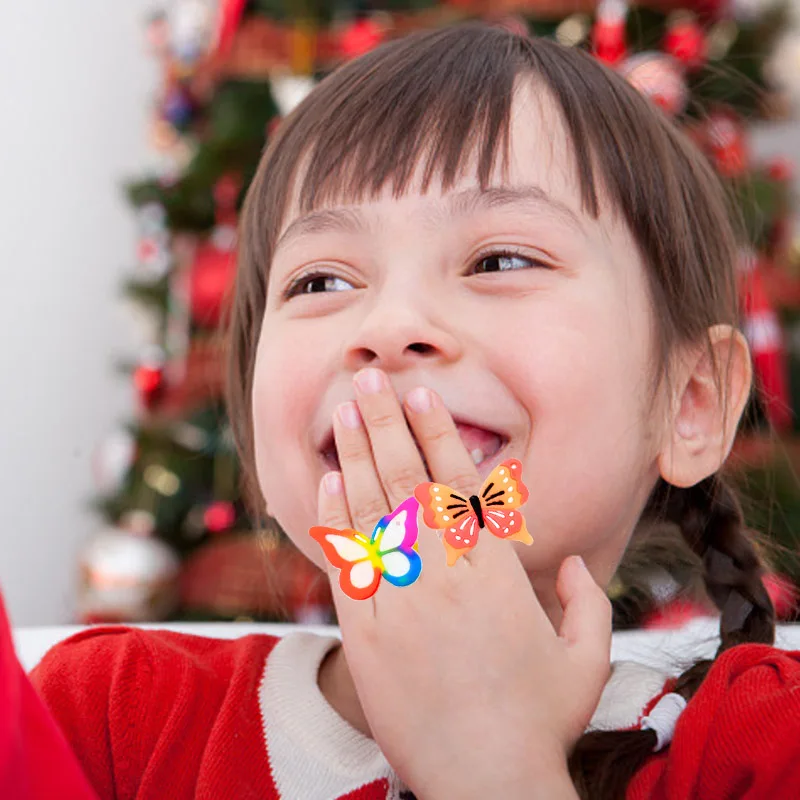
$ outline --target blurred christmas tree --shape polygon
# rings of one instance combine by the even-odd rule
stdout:
[[[752,429],[767,423],[784,432],[793,425],[781,326],[777,322],[776,294],[793,298],[789,306],[800,308],[788,161],[752,164],[748,146],[748,122],[757,119],[785,119],[800,100],[800,30],[791,27],[788,5],[770,0],[657,0],[633,7],[622,0],[449,0],[389,0],[372,2],[307,0],[172,0],[166,11],[148,20],[148,45],[162,66],[163,81],[155,107],[151,137],[165,164],[160,173],[127,188],[141,228],[136,267],[124,290],[147,323],[147,345],[133,362],[120,365],[132,375],[139,407],[136,419],[101,443],[94,458],[99,508],[108,524],[83,553],[82,620],[164,619],[328,619],[331,601],[324,577],[293,549],[275,522],[249,520],[240,492],[239,471],[222,400],[222,323],[235,268],[236,226],[239,208],[269,133],[322,75],[385,40],[419,29],[476,17],[585,49],[615,68],[690,132],[740,199],[752,247],[742,254],[742,292],[748,312],[747,332],[755,354],[761,400],[751,409]],[[674,546],[675,534],[668,531],[645,536],[621,569],[613,589],[619,625],[640,624],[664,600],[695,584],[696,566]],[[800,572],[786,558],[778,565],[797,582]]]

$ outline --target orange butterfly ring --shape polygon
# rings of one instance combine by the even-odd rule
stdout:
[[[467,499],[445,484],[429,482],[418,484],[413,493],[423,509],[423,520],[428,527],[438,530],[444,530],[442,540],[447,553],[447,562],[450,567],[477,545],[479,531],[485,527],[498,538],[519,541],[529,545],[533,543],[520,508],[527,501],[529,493],[521,478],[523,465],[517,459],[508,459],[493,469],[486,479],[478,495],[472,495]]]

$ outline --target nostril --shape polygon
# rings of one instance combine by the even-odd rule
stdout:
[[[413,343],[407,347],[414,352],[426,354],[434,349],[431,345],[424,343]]]

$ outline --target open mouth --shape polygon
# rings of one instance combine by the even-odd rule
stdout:
[[[507,436],[502,433],[461,421],[455,420],[460,437],[476,466],[480,467],[486,465],[505,448],[509,440]],[[320,450],[320,455],[329,470],[337,470],[341,469],[332,429],[331,429],[326,437]],[[427,471],[428,465],[421,450],[417,444]]]

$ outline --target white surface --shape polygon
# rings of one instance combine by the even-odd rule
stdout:
[[[143,21],[154,0],[56,0],[0,3],[0,241],[3,307],[0,316],[0,427],[0,582],[12,620],[17,626],[74,621],[77,556],[85,539],[98,524],[86,507],[93,494],[90,461],[92,449],[115,422],[131,416],[130,383],[115,375],[113,361],[138,343],[130,321],[121,313],[119,297],[124,274],[134,261],[135,220],[121,193],[123,179],[138,177],[154,158],[147,145],[147,125],[157,77],[155,65],[146,55]]]
[[[679,630],[667,631],[627,631],[614,634],[611,653],[612,661],[630,660],[660,668],[677,675],[696,659],[712,656],[718,644],[718,621],[713,618],[695,620]],[[310,626],[250,623],[174,623],[170,624],[146,624],[135,626],[147,629],[167,629],[196,635],[228,639],[236,638],[253,633],[281,635],[297,630],[306,630],[328,635],[339,635],[338,629],[331,626]],[[84,626],[56,626],[50,627],[15,629],[14,638],[17,655],[26,670],[30,670],[54,644],[84,629]],[[776,646],[789,650],[800,650],[800,625],[779,625]]]

